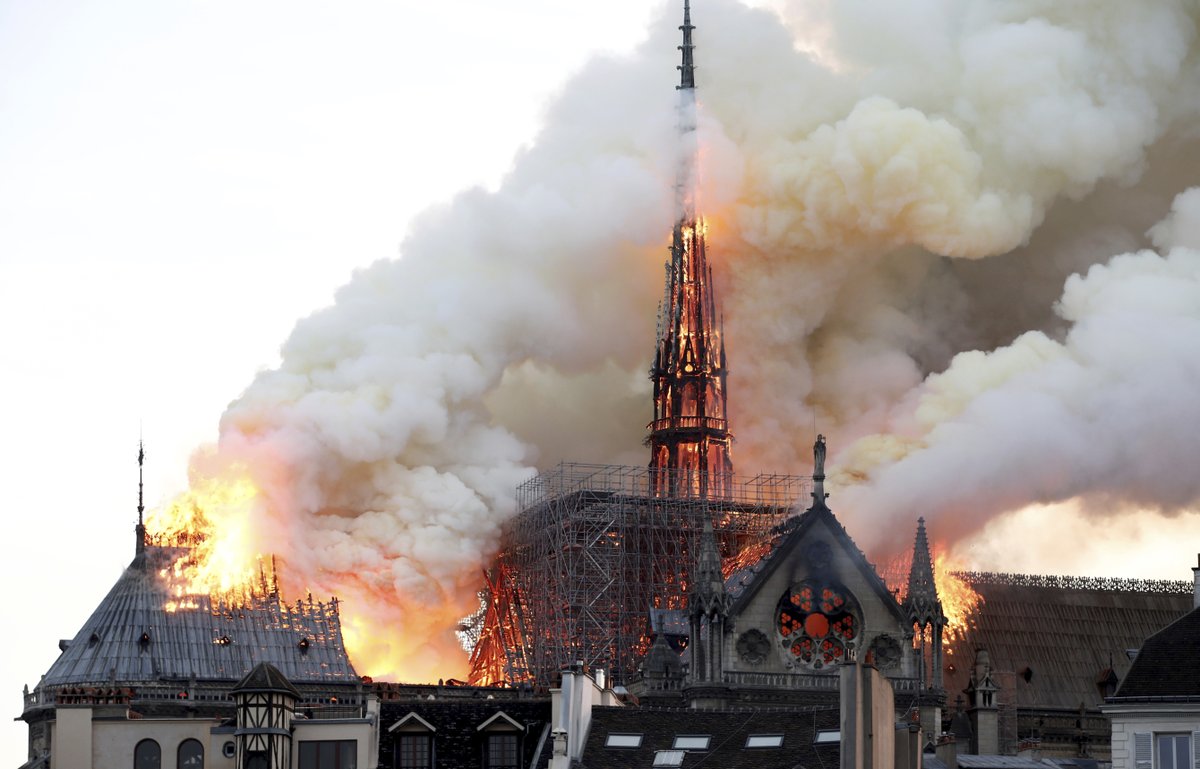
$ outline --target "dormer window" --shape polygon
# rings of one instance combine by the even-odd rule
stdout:
[[[396,769],[430,769],[435,765],[434,754],[435,749],[434,740],[436,729],[433,725],[414,712],[411,712],[387,729],[394,735]]]
[[[498,711],[476,728],[483,738],[483,766],[487,769],[517,769],[521,765],[522,739],[524,732],[524,725],[509,716],[502,711]]]

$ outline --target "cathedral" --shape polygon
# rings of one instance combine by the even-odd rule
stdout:
[[[1132,667],[1127,651],[1192,608],[1192,584],[978,574],[959,575],[984,598],[968,626],[950,638],[923,518],[897,537],[913,543],[907,573],[889,585],[835,516],[825,490],[826,437],[815,436],[812,477],[735,474],[727,407],[728,362],[702,216],[697,209],[695,157],[678,169],[676,213],[651,366],[653,417],[647,428],[648,463],[643,468],[562,464],[518,488],[519,510],[486,577],[486,600],[472,627],[471,685],[376,683],[357,674],[343,646],[338,600],[286,602],[268,572],[236,599],[178,593],[164,576],[191,543],[157,541],[146,532],[139,503],[133,561],[25,699],[20,717],[28,726],[29,760],[21,769],[77,767],[307,769],[626,766],[635,758],[658,766],[873,765],[850,740],[849,708],[880,711],[896,758],[882,748],[882,769],[954,743],[959,754],[1039,754],[1106,760],[1109,722],[1101,711]],[[681,142],[696,130],[695,66],[690,4],[685,0],[678,87]]]

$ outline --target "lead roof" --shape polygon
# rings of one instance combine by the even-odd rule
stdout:
[[[173,561],[179,549],[148,546],[136,557],[44,676],[38,687],[146,684],[165,680],[238,681],[261,662],[268,662],[293,683],[357,683],[358,679],[344,648],[336,601],[321,603],[308,600],[289,606],[272,590],[257,590],[233,603],[216,602],[208,595],[188,596],[189,607],[168,611],[171,595],[161,571]]]

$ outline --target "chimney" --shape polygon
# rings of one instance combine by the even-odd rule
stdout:
[[[1194,576],[1194,585],[1193,608],[1200,608],[1200,554],[1198,554],[1198,566],[1192,568]]]

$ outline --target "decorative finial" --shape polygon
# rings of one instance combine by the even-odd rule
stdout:
[[[144,500],[143,468],[145,456],[143,440],[139,440],[138,464],[139,470],[138,511],[138,525],[143,526]]]
[[[143,471],[145,455],[143,441],[139,438],[138,464],[139,472],[138,497],[138,520],[135,530],[135,558],[144,552],[146,539],[146,533],[143,516],[144,512],[144,484]]]
[[[683,42],[678,48],[682,53],[682,62],[678,68],[681,73],[681,81],[678,89],[695,89],[693,56],[692,31],[696,28],[691,24],[690,13],[690,0],[684,0],[684,23],[679,28],[683,33]]]

